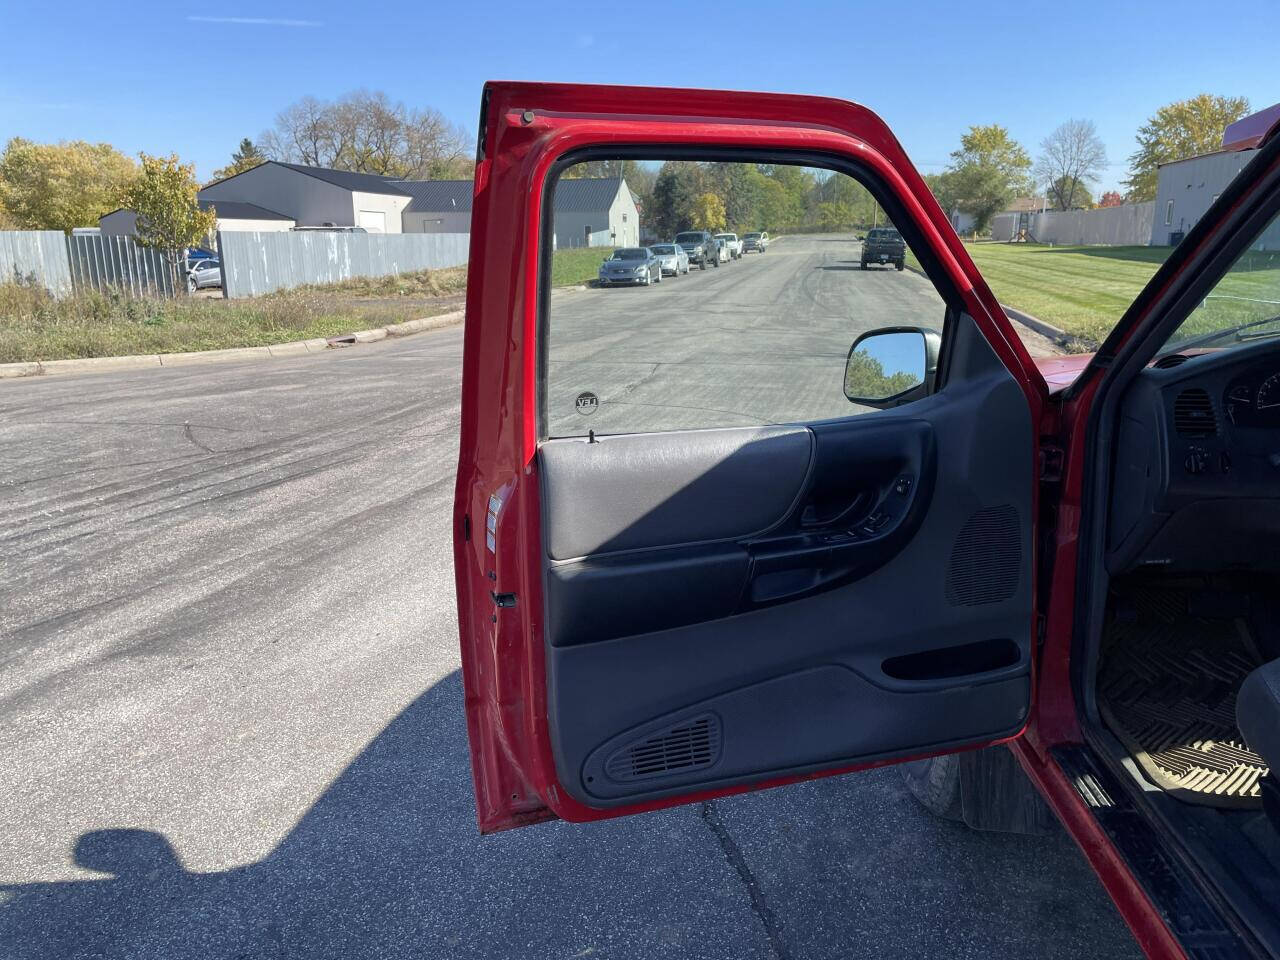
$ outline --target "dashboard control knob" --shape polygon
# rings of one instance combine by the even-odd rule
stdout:
[[[1206,472],[1208,465],[1208,461],[1207,456],[1203,450],[1197,449],[1193,449],[1186,456],[1184,460],[1184,468],[1187,473],[1193,475],[1198,475]]]

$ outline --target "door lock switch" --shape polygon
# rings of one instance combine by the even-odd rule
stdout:
[[[899,477],[894,481],[893,488],[894,493],[900,496],[905,496],[909,494],[913,485],[913,477],[904,475]]]

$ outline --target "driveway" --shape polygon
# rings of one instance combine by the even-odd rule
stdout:
[[[978,834],[923,813],[890,768],[582,827],[553,823],[481,839],[475,830],[458,664],[448,522],[456,455],[461,334],[454,328],[295,360],[0,382],[0,738],[0,957],[624,957],[721,958],[1136,956],[1127,931],[1070,840]],[[679,283],[718,282],[756,265],[750,259]]]

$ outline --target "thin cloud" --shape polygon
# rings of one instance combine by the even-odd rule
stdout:
[[[249,17],[189,15],[185,19],[190,22],[260,26],[292,27],[297,28],[320,27],[325,25],[320,21],[280,18],[267,18]]]

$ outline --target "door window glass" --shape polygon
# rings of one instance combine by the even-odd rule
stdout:
[[[545,432],[550,436],[645,432],[814,421],[870,411],[846,398],[845,373],[852,343],[859,335],[875,328],[909,326],[942,331],[946,304],[883,209],[861,183],[843,173],[801,166],[747,163],[618,160],[586,162],[563,170],[550,195],[550,294],[544,309]],[[737,259],[722,255],[716,233],[768,239],[767,246],[755,242]],[[627,217],[640,246],[621,255],[607,240]],[[685,255],[673,255],[669,245],[678,245]]]

